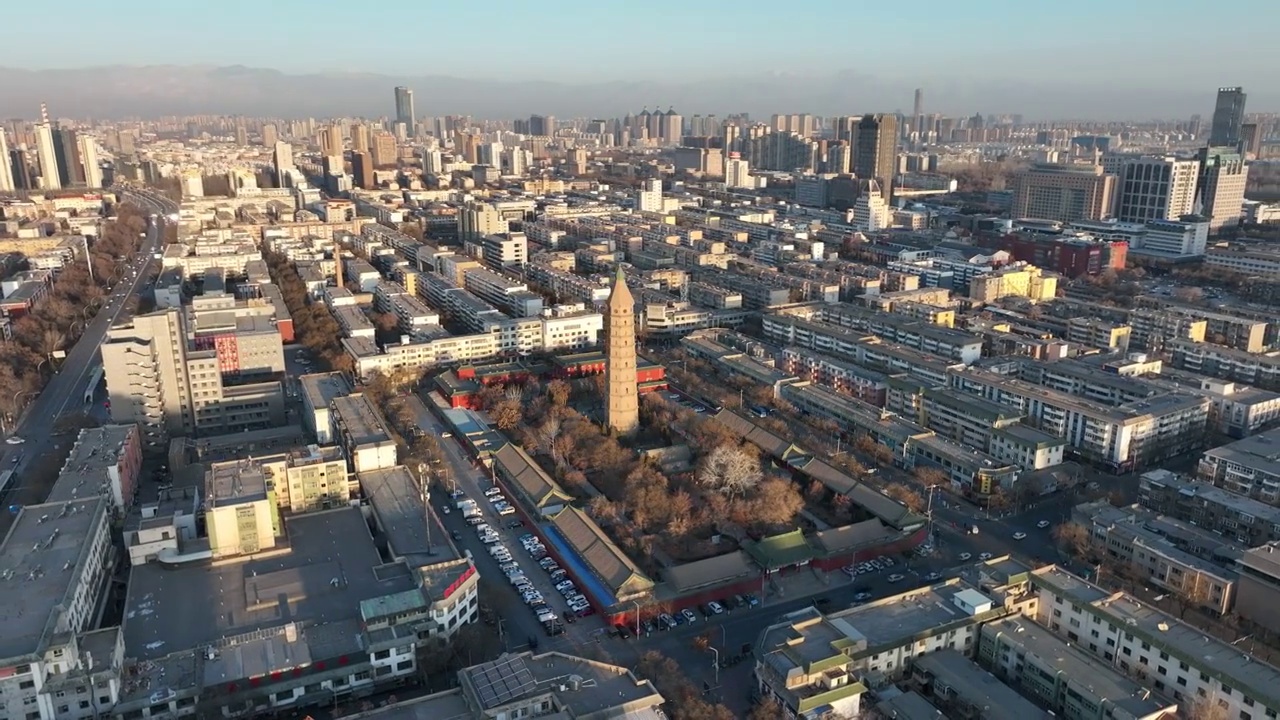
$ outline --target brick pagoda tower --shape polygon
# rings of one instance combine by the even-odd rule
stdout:
[[[638,428],[639,420],[635,338],[634,299],[627,286],[620,267],[608,301],[606,331],[607,335],[606,390],[607,421],[610,428],[621,435],[629,434]]]

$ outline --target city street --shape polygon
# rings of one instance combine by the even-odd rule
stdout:
[[[163,217],[150,225],[141,249],[128,268],[134,273],[125,276],[108,297],[106,303],[86,326],[80,338],[70,350],[43,390],[28,406],[12,434],[25,439],[22,445],[5,445],[0,456],[0,467],[15,469],[15,477],[0,499],[0,505],[10,510],[0,514],[0,536],[6,532],[14,520],[16,507],[42,502],[48,494],[53,478],[38,478],[25,474],[43,457],[65,455],[75,438],[71,434],[55,435],[55,427],[59,418],[68,413],[83,410],[83,400],[93,368],[99,363],[99,347],[108,329],[121,319],[128,317],[128,299],[137,295],[139,287],[147,282],[152,255],[162,242],[163,222]],[[125,194],[127,199],[160,216],[169,211],[161,202],[148,196]]]

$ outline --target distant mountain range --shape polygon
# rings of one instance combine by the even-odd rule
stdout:
[[[263,68],[164,65],[135,67],[115,66],[60,70],[0,69],[0,117],[36,118],[40,102],[46,102],[53,117],[97,118],[156,117],[163,115],[216,114],[283,117],[392,116],[394,85],[413,88],[418,116],[467,114],[483,118],[507,118],[539,113],[563,117],[617,117],[640,110],[673,107],[684,115],[747,112],[761,118],[775,112],[805,112],[821,115],[910,110],[913,87],[891,85],[851,70],[804,75],[765,73],[712,80],[573,84],[550,81],[510,82],[439,76],[402,77],[363,73],[290,74]],[[1144,119],[1182,117],[1211,113],[1214,88],[1194,88],[1186,91],[998,82],[982,79],[947,81],[938,79],[924,81],[925,111],[956,115],[983,113],[1021,113],[1030,118]]]

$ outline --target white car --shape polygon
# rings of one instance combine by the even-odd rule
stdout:
[[[1013,539],[1020,541],[1027,537],[1026,533],[1021,531],[1013,533]]]
[[[1051,523],[1047,520],[1042,520],[1037,523],[1037,528],[1044,529],[1049,527]]]
[[[12,445],[19,445],[24,443],[26,441],[22,438],[17,436],[11,436],[5,440],[6,443]]]
[[[991,559],[992,555],[988,552],[980,553],[978,557],[980,561],[985,561]]]
[[[971,553],[965,552],[961,552],[958,557],[960,561],[966,561],[970,560],[972,556]]]

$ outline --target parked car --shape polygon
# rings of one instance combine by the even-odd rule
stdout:
[[[719,602],[713,601],[708,603],[708,607],[714,615],[725,613],[725,609]]]
[[[1049,527],[1051,523],[1047,520],[1042,520],[1037,523],[1037,528],[1044,529]]]
[[[677,623],[671,615],[666,613],[661,613],[658,618],[658,625],[660,629],[666,630],[675,627]]]
[[[632,632],[628,629],[626,625],[621,623],[616,626],[617,628],[619,637],[624,640],[630,639],[632,636]]]
[[[887,582],[892,583],[896,583],[904,579],[905,576],[896,573],[888,576]]]
[[[691,624],[696,622],[696,616],[694,612],[690,609],[686,608],[681,611],[681,614],[685,621]]]

